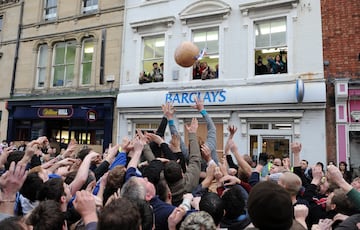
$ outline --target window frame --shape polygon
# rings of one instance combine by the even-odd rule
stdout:
[[[140,67],[141,71],[139,72],[144,72],[147,74],[151,74],[152,70],[153,70],[152,65],[155,61],[156,63],[157,61],[159,69],[161,63],[164,63],[165,59],[166,38],[165,33],[159,33],[161,34],[146,35],[142,36],[141,41],[142,39],[141,54],[141,58]],[[149,47],[153,50],[153,54],[152,57],[146,58],[145,57],[145,51],[146,41],[151,41],[149,40],[154,40],[154,41],[151,45],[154,47]],[[163,43],[161,54],[163,55],[158,57],[156,55],[156,46],[156,42],[160,42]],[[147,69],[147,64],[145,63],[149,63],[149,67]],[[163,72],[163,76],[165,75]],[[161,80],[164,81],[164,80],[165,79]]]
[[[82,0],[82,13],[87,14],[85,13],[93,12],[97,11],[99,6],[98,0]],[[86,5],[88,1],[92,1],[89,3],[93,3],[92,4],[88,6]],[[93,1],[96,1],[96,3],[95,5]]]
[[[76,40],[69,40],[67,41],[61,42],[57,42],[54,46],[53,50],[52,69],[52,74],[51,87],[56,87],[54,88],[63,87],[70,87],[74,85],[75,76],[74,73],[76,66],[75,67],[76,61],[76,54],[77,50],[76,45],[77,47]],[[59,44],[65,44],[64,58],[64,62],[60,64],[56,64],[56,49]],[[55,68],[60,66],[64,66],[64,72],[62,80],[62,85],[56,85],[55,81],[54,83],[55,77]],[[69,44],[73,45],[75,49],[75,51],[73,63],[68,63],[66,62],[68,51]],[[71,79],[72,83],[71,85],[67,85],[68,79],[66,79],[68,67],[71,65],[73,66],[73,71],[72,76],[73,74],[73,78]]]
[[[2,15],[0,15],[0,32],[2,32],[3,28],[4,16]]]
[[[49,50],[49,48],[47,44],[41,44],[40,46],[39,44],[38,50],[36,72],[36,83],[35,88],[44,88],[47,74],[46,71],[48,66],[48,62],[47,58]],[[40,60],[42,54],[45,55],[45,62],[43,66],[41,65]],[[43,79],[40,79],[40,73],[42,73],[41,69],[42,70],[46,70],[44,71],[45,75],[44,74]],[[42,86],[40,85],[41,81],[42,80]],[[45,50],[42,48],[46,48]],[[43,50],[45,51],[42,51]],[[45,53],[42,53],[43,52]]]
[[[83,39],[82,44],[81,58],[80,75],[80,84],[83,85],[89,85],[91,84],[92,70],[94,57],[95,47],[95,41],[93,37],[89,37],[91,38],[87,38]],[[89,41],[93,46],[93,50],[92,54],[91,61],[84,61],[85,47],[85,43]],[[87,83],[83,83],[84,78],[83,73],[84,75],[84,65],[90,63],[90,75],[89,82]]]
[[[290,30],[288,21],[290,16],[286,15],[277,15],[272,17],[264,18],[257,18],[252,21],[253,31],[253,61],[254,65],[252,67],[253,74],[256,78],[262,75],[277,75],[276,73],[272,73],[270,69],[268,72],[263,74],[256,74],[256,70],[255,66],[260,52],[263,55],[261,55],[263,62],[266,60],[266,65],[268,64],[266,58],[267,56],[271,55],[275,57],[278,54],[286,54],[286,59],[284,63],[285,65],[285,71],[280,73],[282,75],[289,73],[289,67],[288,56],[290,44],[289,36]],[[271,23],[274,22],[279,21],[283,18],[285,27],[284,38],[284,44],[274,45],[271,44],[271,38],[273,33],[269,32],[269,46],[257,46],[257,37],[256,32],[257,28],[256,24],[266,23],[270,23],[269,31],[271,28]],[[264,50],[264,53],[261,51]]]
[[[207,27],[191,28],[191,41],[196,45],[197,45],[201,53],[205,48],[205,53],[203,58],[198,60],[208,60],[205,62],[207,62],[213,72],[215,72],[214,74],[216,74],[216,66],[217,64],[219,67],[220,61],[220,25],[208,25]],[[208,40],[208,33],[214,32],[215,30],[217,33],[217,52],[208,52],[207,45],[211,40]],[[203,33],[205,32],[206,34],[205,47],[199,47],[194,39],[195,39],[195,34],[198,33]],[[213,66],[210,66],[208,62],[212,60],[211,56],[213,55],[218,57],[213,58],[218,60],[216,61],[215,59],[215,63],[218,63]],[[199,79],[194,79],[194,68],[191,68],[192,73],[190,74],[191,78],[191,80],[201,80],[201,78]],[[211,80],[218,79],[220,76],[220,72],[221,71],[217,70],[217,74],[214,78],[208,79]]]
[[[49,1],[53,1],[51,0],[44,0],[44,10],[43,8],[44,14],[44,20],[52,20],[56,19],[57,15],[58,2],[57,0],[53,0],[55,1],[55,6],[51,6],[49,7],[48,5]],[[47,13],[48,10],[52,10],[50,9],[55,9],[55,13]]]

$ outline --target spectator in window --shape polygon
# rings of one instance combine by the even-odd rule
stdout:
[[[258,75],[267,74],[268,72],[267,66],[264,65],[262,61],[262,57],[260,56],[258,56],[257,61],[257,63],[255,65],[255,75]]]
[[[196,60],[193,66],[193,80],[197,79],[201,79],[201,72],[200,61],[198,60]]]
[[[140,72],[139,81],[140,84],[147,83],[148,83],[152,82],[150,77],[144,72]]]
[[[284,72],[285,68],[285,65],[281,58],[280,54],[279,54],[275,56],[275,59],[271,58],[273,57],[268,57],[268,59],[267,59],[270,65],[271,69],[271,73],[276,74]]]
[[[200,65],[201,71],[202,69],[201,74],[201,79],[204,80],[208,79],[212,79],[214,78],[214,74],[210,67],[211,66],[208,66],[207,62],[202,62]]]
[[[163,77],[161,71],[161,69],[159,67],[157,62],[154,62],[153,65],[153,69],[151,75],[151,79],[152,77],[153,82],[158,82],[163,81]]]

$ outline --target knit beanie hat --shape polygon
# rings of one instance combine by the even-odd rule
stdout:
[[[289,230],[292,225],[294,212],[292,202],[290,196],[286,190],[276,183],[269,181],[265,181],[257,184],[253,187],[249,195],[248,202],[248,212],[252,221],[253,225],[261,230],[265,229],[268,230]]]

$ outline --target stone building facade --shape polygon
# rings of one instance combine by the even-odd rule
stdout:
[[[114,107],[119,86],[124,10],[124,1],[70,0],[15,0],[13,1],[0,1],[0,51],[2,55],[0,60],[1,78],[0,90],[2,118],[1,123],[1,138],[11,141],[30,140],[42,134],[59,140],[64,138],[66,142],[75,137],[83,145],[93,145],[100,149],[107,147],[109,143],[113,143],[113,136],[117,132],[113,122],[116,118]]]

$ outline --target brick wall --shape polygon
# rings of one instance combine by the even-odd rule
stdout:
[[[336,78],[340,78],[344,77],[349,78],[356,78],[360,79],[360,63],[359,59],[360,49],[360,0],[321,0],[322,22],[323,44],[323,59],[328,61],[331,63],[324,70],[325,78],[328,78],[327,85],[327,106],[326,110],[327,142],[327,156],[328,160],[336,160],[336,139],[335,116],[335,103],[334,88],[331,81]]]

